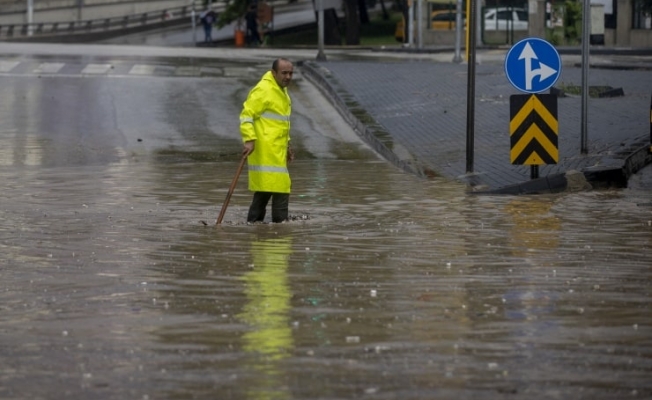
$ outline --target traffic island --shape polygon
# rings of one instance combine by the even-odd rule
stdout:
[[[589,97],[596,98],[621,97],[625,95],[623,88],[616,88],[609,86],[589,86],[588,91]],[[561,84],[559,87],[551,87],[549,93],[557,96],[558,97],[581,96],[582,89],[581,86]]]

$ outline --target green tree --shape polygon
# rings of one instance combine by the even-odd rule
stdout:
[[[225,10],[218,14],[217,25],[219,29],[243,17],[246,13],[249,0],[226,0],[225,5]]]
[[[344,0],[345,19],[345,23],[346,29],[345,35],[346,45],[360,45],[360,23],[358,11],[358,0]]]
[[[346,36],[345,36],[347,45],[360,45],[360,40],[361,30],[360,26],[363,24],[368,24],[370,20],[367,8],[367,4],[366,0],[343,0],[345,15]]]
[[[568,0],[565,2],[564,25],[564,36],[569,44],[576,42],[580,38],[582,15],[582,2],[575,0]]]

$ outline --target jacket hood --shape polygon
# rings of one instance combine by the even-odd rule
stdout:
[[[271,70],[269,71],[268,71],[263,75],[262,80],[267,81],[269,81],[269,83],[274,85],[279,88],[282,89],[280,85],[277,83]]]

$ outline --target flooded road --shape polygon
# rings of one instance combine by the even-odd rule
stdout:
[[[237,131],[239,108],[248,88],[268,66],[202,65],[217,69],[214,76],[129,76],[4,76],[0,99],[0,219],[0,399],[354,399],[485,399],[652,398],[652,314],[650,308],[652,281],[652,189],[645,181],[629,189],[524,197],[470,196],[461,184],[440,179],[420,180],[389,165],[364,146],[306,81],[299,79],[293,90],[293,142],[298,154],[290,170],[294,181],[289,214],[310,219],[282,224],[243,225],[251,196],[243,173],[221,227],[213,224],[237,166],[241,146]]]

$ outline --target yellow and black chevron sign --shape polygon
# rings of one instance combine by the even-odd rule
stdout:
[[[525,95],[510,95],[510,140],[511,144],[510,157],[512,164],[525,165],[557,164],[558,160],[558,130],[557,107],[557,96],[549,94],[529,94]]]

